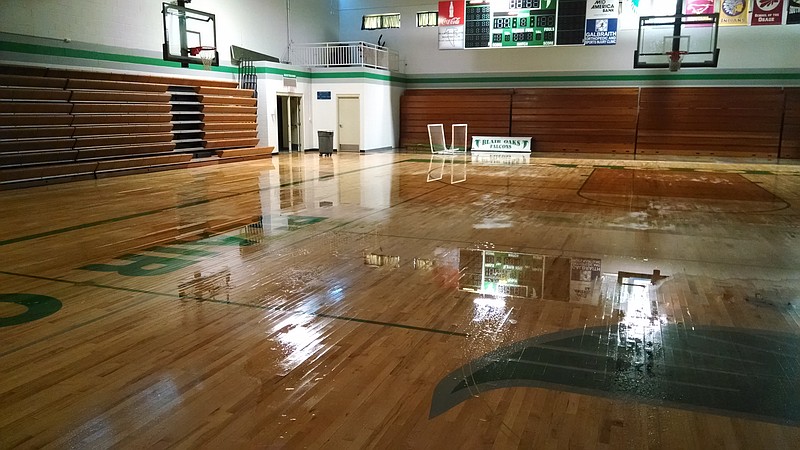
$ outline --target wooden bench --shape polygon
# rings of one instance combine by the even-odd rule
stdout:
[[[229,149],[219,150],[215,153],[221,158],[245,157],[256,156],[261,156],[263,157],[270,156],[274,150],[274,147],[270,146],[266,147],[259,147],[245,148]]]

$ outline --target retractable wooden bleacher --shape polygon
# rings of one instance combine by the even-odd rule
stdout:
[[[251,90],[237,89],[235,81],[197,79],[163,76],[0,65],[0,189],[189,167],[193,165],[268,157],[272,149],[258,147],[256,101]],[[170,87],[178,86],[193,92],[200,98],[197,124],[201,148],[183,149],[176,145],[180,138]]]

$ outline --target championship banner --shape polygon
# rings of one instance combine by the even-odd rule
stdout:
[[[617,41],[618,11],[618,0],[587,0],[586,23],[584,45],[615,45]]]
[[[753,11],[751,25],[755,26],[760,25],[781,25],[783,21],[784,0],[755,0],[753,7]]]
[[[465,0],[456,0],[454,1],[440,1],[438,4],[438,38],[440,50],[457,49],[464,49],[465,33]]]
[[[721,0],[720,17],[720,26],[746,26],[748,23],[748,0]]]
[[[800,24],[800,0],[788,0],[787,7],[787,19],[786,24]]]

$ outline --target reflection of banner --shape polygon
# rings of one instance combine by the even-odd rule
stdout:
[[[786,24],[800,24],[800,0],[788,0],[787,5],[787,19]]]
[[[747,0],[721,0],[720,17],[720,26],[742,26],[747,25],[748,19],[748,4]]]
[[[465,23],[465,0],[456,0],[454,1],[440,1],[438,4],[438,37],[440,50],[449,49],[464,49]]]
[[[752,21],[750,25],[781,25],[783,20],[783,11],[784,9],[783,0],[755,0],[753,7]]]
[[[715,11],[715,0],[686,0],[684,4],[684,14],[713,14]]]
[[[585,302],[592,299],[595,286],[601,275],[601,260],[590,258],[571,258],[570,295],[570,301],[577,302],[581,301]]]
[[[617,0],[587,0],[585,37],[584,45],[615,45],[617,40],[617,25],[618,19]]]

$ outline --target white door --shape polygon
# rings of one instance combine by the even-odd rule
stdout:
[[[338,104],[338,130],[339,141],[338,151],[360,151],[360,100],[358,96],[337,96]]]
[[[290,122],[290,143],[292,151],[303,151],[302,138],[302,120],[301,97],[293,96],[289,98]]]

